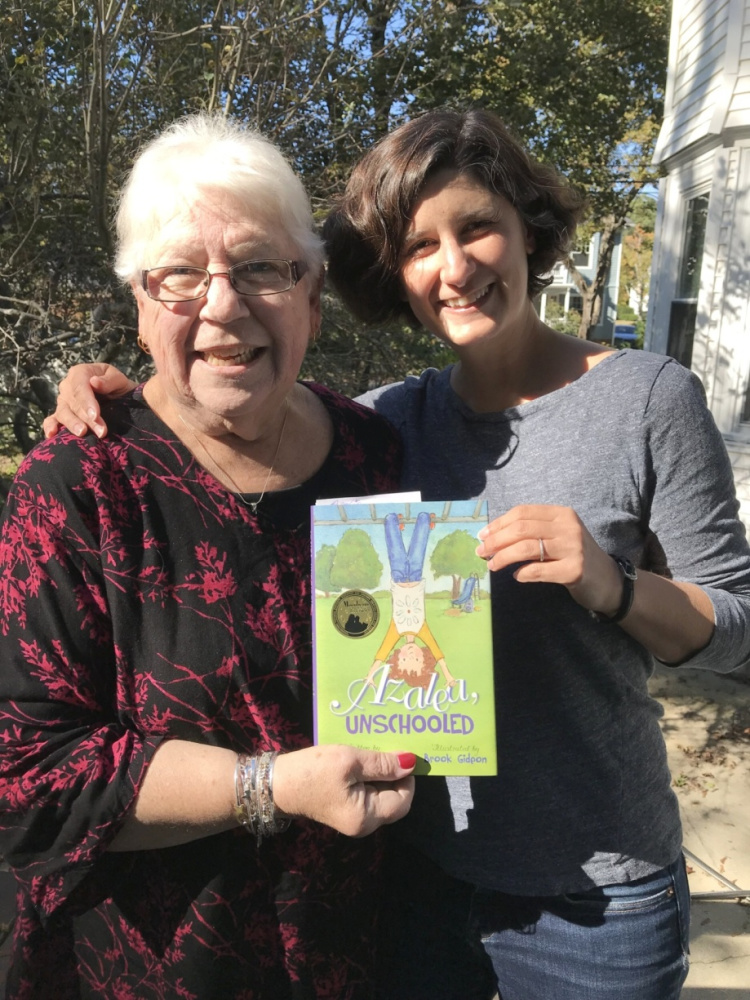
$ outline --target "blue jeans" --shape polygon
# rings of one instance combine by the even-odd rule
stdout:
[[[409,546],[407,551],[400,528],[397,514],[391,512],[385,516],[384,523],[386,543],[392,580],[399,583],[421,581],[427,544],[430,530],[430,513],[420,512],[416,519]]]
[[[502,1000],[677,1000],[688,970],[689,892],[683,857],[663,871],[637,882],[553,898],[520,897],[474,890],[469,884],[453,879],[416,849],[398,839],[398,825],[386,828],[386,853],[380,906],[377,999],[382,1000],[490,1000],[499,990]]]
[[[681,856],[673,865],[649,877],[630,884],[610,886],[555,898],[514,897],[499,893],[475,892],[472,908],[472,923],[478,923],[485,949],[493,964],[502,1000],[678,1000],[688,969],[689,917],[690,899],[684,860]]]

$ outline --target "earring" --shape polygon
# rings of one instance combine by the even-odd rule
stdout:
[[[140,333],[138,333],[137,338],[137,343],[139,347],[145,354],[150,355],[151,352],[147,344]]]
[[[311,331],[311,343],[314,344],[318,340],[320,333],[321,327],[319,326]]]

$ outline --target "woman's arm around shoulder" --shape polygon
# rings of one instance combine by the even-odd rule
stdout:
[[[82,436],[91,431],[101,438],[107,435],[107,427],[101,416],[97,395],[115,398],[132,390],[136,384],[127,378],[119,369],[105,363],[87,363],[73,366],[59,385],[57,407],[54,413],[44,419],[43,426],[45,437],[53,437],[63,426],[76,436]]]

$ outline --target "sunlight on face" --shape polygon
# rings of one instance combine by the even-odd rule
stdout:
[[[456,348],[461,348],[513,330],[514,326],[525,321],[533,308],[528,295],[528,255],[534,247],[518,213],[505,198],[490,191],[471,176],[453,171],[441,171],[428,182],[416,206],[404,240],[401,275],[405,296],[418,320],[433,333]]]

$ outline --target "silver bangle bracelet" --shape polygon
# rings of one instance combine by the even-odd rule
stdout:
[[[273,773],[278,751],[266,751],[254,756],[238,754],[235,770],[235,816],[239,824],[255,837],[259,846],[265,837],[282,832],[290,826],[290,818],[277,816],[273,796]]]

